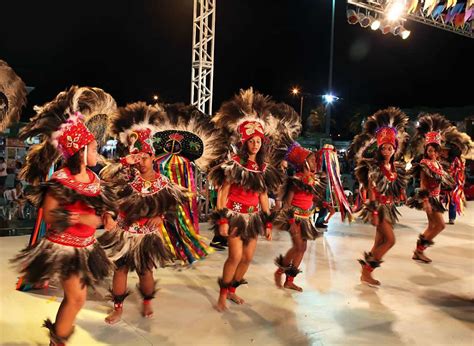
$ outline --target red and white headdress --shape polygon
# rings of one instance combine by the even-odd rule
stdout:
[[[411,141],[411,153],[415,159],[418,155],[422,155],[426,146],[430,144],[437,144],[443,147],[449,148],[456,147],[459,149],[462,155],[468,155],[470,150],[474,149],[474,145],[470,137],[466,134],[460,131],[453,125],[441,114],[420,114],[417,125],[416,132]]]
[[[285,159],[292,165],[296,167],[299,171],[303,168],[307,158],[313,153],[312,151],[303,147],[299,144],[299,143],[295,142],[290,147],[288,151]]]
[[[408,135],[405,131],[408,121],[408,117],[399,108],[389,107],[390,108],[380,110],[368,117],[364,125],[363,132],[355,137],[348,150],[350,157],[358,159],[364,157],[373,157],[378,147],[380,147],[385,144],[391,144],[395,150],[395,157],[398,159],[403,153],[405,149],[405,145],[408,139]]]
[[[95,140],[94,136],[84,124],[84,116],[79,112],[75,112],[74,114],[70,115],[67,121],[61,125],[59,129],[52,134],[51,142],[67,159],[72,156],[91,142]]]
[[[441,133],[438,131],[431,131],[425,134],[425,140],[424,144],[425,146],[429,144],[436,144],[441,145]]]
[[[41,106],[35,106],[36,115],[30,119],[29,123],[20,130],[19,138],[25,140],[31,137],[40,136],[42,142],[31,147],[26,157],[26,161],[23,169],[20,173],[23,179],[31,183],[35,183],[45,178],[52,165],[59,160],[70,157],[83,148],[95,139],[99,142],[105,141],[106,136],[107,118],[116,108],[116,104],[112,96],[100,88],[90,87],[82,87],[72,86],[67,90],[60,93],[51,101]]]
[[[119,107],[116,113],[110,119],[109,130],[111,135],[119,138],[120,142],[128,149],[128,153],[132,154],[145,153],[152,155],[155,153],[153,137],[157,130],[156,126],[165,118],[163,108],[157,104],[152,105],[148,105],[144,102],[136,102],[123,107]]]
[[[251,138],[256,136],[261,138],[263,141],[265,138],[264,127],[262,123],[260,121],[256,120],[248,120],[240,124],[238,128],[238,132],[240,133],[240,138],[241,136],[240,142],[243,144],[248,140]]]

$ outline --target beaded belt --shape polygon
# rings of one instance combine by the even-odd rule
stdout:
[[[315,211],[314,207],[313,209],[306,210],[296,207],[292,207],[292,208],[294,211],[294,216],[300,218],[308,218],[312,215],[313,215]]]
[[[226,205],[227,208],[232,211],[244,214],[249,214],[258,212],[258,206],[252,205],[245,205],[245,204],[229,200]]]
[[[59,244],[79,248],[87,247],[95,243],[96,240],[94,235],[87,237],[81,237],[65,232],[59,232],[49,231],[46,237],[49,241]]]

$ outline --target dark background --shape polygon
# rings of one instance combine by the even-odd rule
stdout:
[[[32,106],[50,100],[60,91],[73,84],[102,87],[116,98],[119,105],[138,100],[151,101],[156,92],[164,102],[190,101],[192,22],[193,0],[101,1],[9,1],[2,4],[0,58],[7,61],[34,91],[29,96],[29,103],[21,118],[28,119],[32,114]],[[412,33],[408,40],[346,23],[346,1],[336,0],[334,73],[333,90],[342,99],[335,105],[333,115],[336,120],[342,119],[355,108],[365,104],[373,108],[391,105],[408,108],[426,107],[455,107],[473,104],[472,87],[472,66],[474,54],[474,40],[411,21],[405,25]],[[331,0],[217,0],[214,100],[214,110],[241,88],[252,86],[280,101],[286,101],[299,110],[299,100],[288,95],[292,86],[297,85],[305,92],[318,95],[327,92],[328,78]],[[317,104],[319,99],[305,100],[305,112]]]

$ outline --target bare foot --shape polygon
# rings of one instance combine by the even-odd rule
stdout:
[[[433,261],[432,260],[426,256],[423,252],[419,251],[414,251],[414,253],[412,259],[415,260],[420,261],[425,263],[429,263]]]
[[[105,318],[105,322],[112,325],[115,324],[121,320],[121,318],[123,310],[122,308],[118,308],[120,309],[115,309]]]
[[[219,312],[223,312],[227,310],[227,307],[226,302],[227,296],[225,295],[220,295],[216,306],[216,310]]]
[[[296,285],[292,282],[290,282],[286,281],[284,284],[284,288],[295,290],[299,292],[302,292],[303,290],[302,288]]]
[[[245,301],[234,293],[230,293],[229,291],[227,298],[228,299],[239,305],[245,304],[244,303]]]
[[[142,316],[146,318],[150,318],[153,317],[153,313],[154,313],[150,302],[143,304],[142,312]]]
[[[281,279],[282,281],[282,274],[279,269],[276,272],[275,270],[274,276],[275,286],[276,284],[277,288],[281,288],[283,287],[282,284]]]
[[[381,285],[380,281],[377,280],[372,277],[371,273],[365,270],[363,270],[360,278],[361,282],[366,284],[372,287],[376,287]]]

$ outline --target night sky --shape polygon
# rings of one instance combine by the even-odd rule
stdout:
[[[58,92],[73,84],[99,86],[112,94],[120,105],[139,100],[152,101],[152,94],[157,93],[164,102],[190,101],[190,90],[193,0],[104,1],[10,1],[2,4],[0,57],[8,62],[28,85],[36,88],[29,96],[29,105],[22,118],[30,118],[32,105],[50,101]],[[331,0],[217,0],[214,100],[214,110],[241,88],[254,86],[257,90],[298,107],[298,101],[288,96],[292,85],[298,85],[306,92],[318,95],[327,92],[328,77]],[[425,25],[410,22],[405,25],[412,33],[408,40],[346,24],[346,1],[337,0],[335,30],[334,93],[343,98],[335,109],[335,117],[344,107],[362,104],[380,107],[390,105],[405,107],[429,106],[434,107],[473,105],[472,71],[474,56],[474,40]]]

